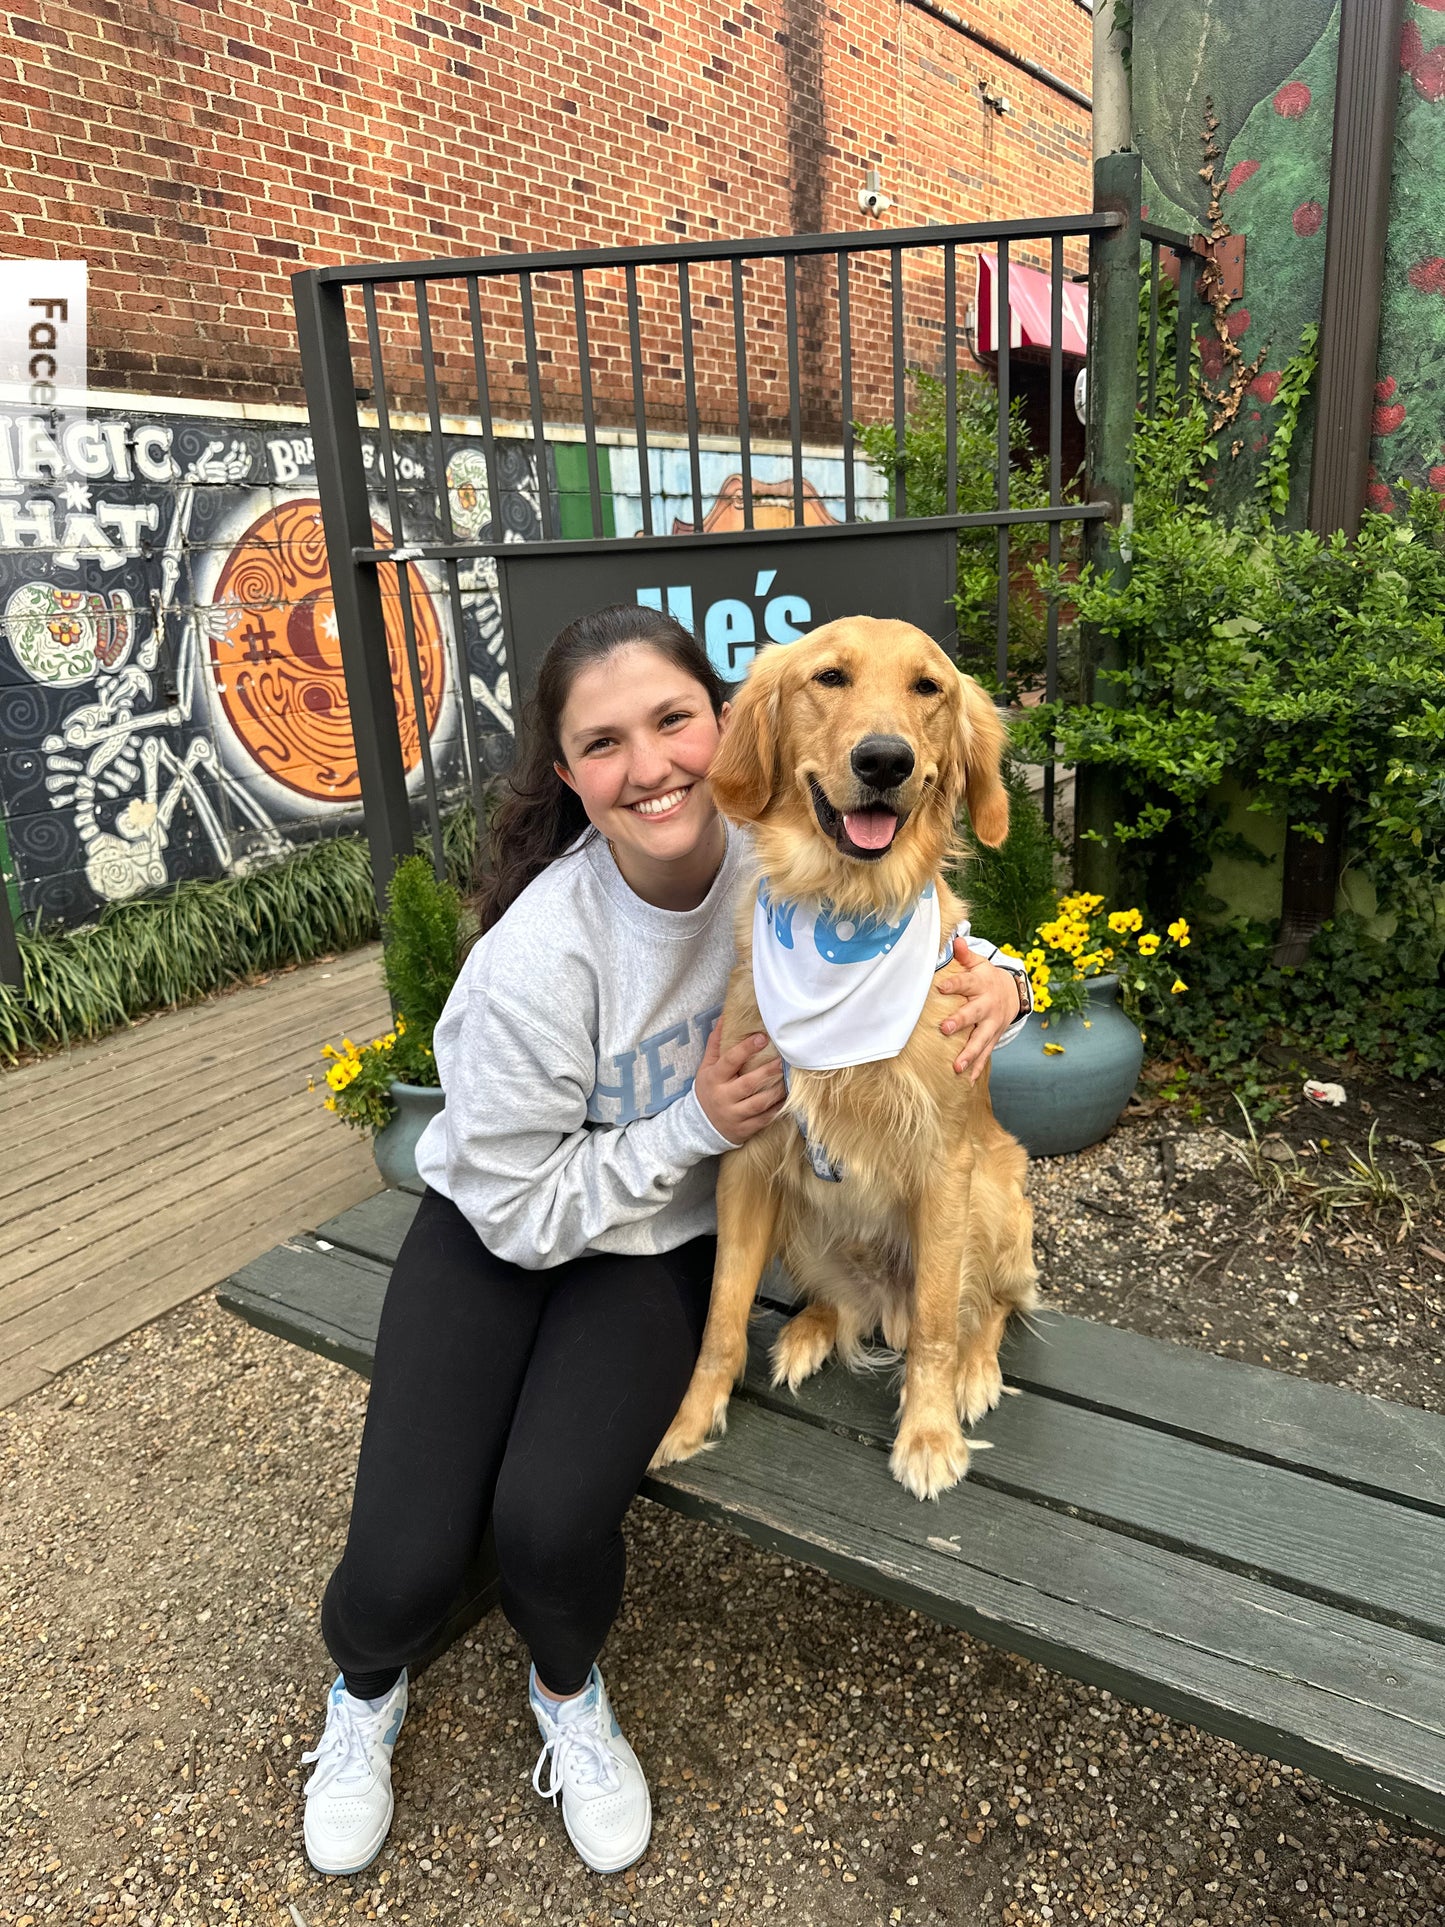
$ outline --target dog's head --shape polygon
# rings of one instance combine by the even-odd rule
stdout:
[[[1008,833],[1008,802],[999,774],[1005,731],[992,700],[925,633],[904,622],[860,617],[834,621],[789,644],[760,652],[736,700],[708,776],[717,806],[730,820],[755,826],[764,873],[780,896],[830,899],[844,908],[912,903],[948,856],[958,810],[965,802],[980,840],[996,847]]]

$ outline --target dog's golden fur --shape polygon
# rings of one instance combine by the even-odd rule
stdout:
[[[832,1072],[793,1071],[787,1109],[763,1132],[722,1160],[718,1188],[718,1257],[703,1348],[685,1400],[654,1460],[658,1465],[692,1456],[724,1425],[731,1388],[745,1367],[748,1311],[765,1264],[779,1254],[807,1303],[782,1331],[773,1354],[774,1381],[794,1388],[834,1353],[852,1364],[875,1329],[907,1356],[900,1419],[891,1461],[895,1476],[920,1498],[936,1496],[966,1473],[969,1450],[961,1430],[999,1402],[998,1349],[1010,1312],[1036,1302],[1025,1152],[993,1119],[986,1072],[976,1085],[952,1070],[958,1042],[939,1031],[950,1001],[931,988],[914,1032],[897,1058]],[[708,777],[720,811],[753,831],[762,875],[774,900],[828,899],[841,909],[896,917],[934,883],[942,942],[964,913],[941,873],[963,803],[982,841],[995,846],[1007,835],[1008,804],[998,773],[1005,732],[992,702],[925,634],[902,622],[855,618],[832,623],[758,657],[739,696]],[[913,772],[887,794],[901,822],[879,858],[847,854],[814,805],[816,790],[839,813],[867,803],[849,757],[865,737],[901,737],[914,754]],[[750,897],[738,916],[738,958],[721,1019],[723,1048],[764,1027],[752,989]],[[799,1122],[846,1172],[838,1185],[819,1180],[806,1158]]]

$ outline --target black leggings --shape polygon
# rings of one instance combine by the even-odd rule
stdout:
[[[345,1553],[327,1588],[321,1611],[323,1637],[352,1694],[370,1699],[384,1693],[443,1625],[492,1518],[504,1612],[528,1646],[542,1682],[561,1695],[585,1684],[620,1602],[626,1563],[620,1522],[688,1385],[706,1318],[716,1240],[708,1236],[656,1257],[586,1256],[549,1270],[528,1271],[490,1255],[456,1205],[428,1189],[400,1251],[386,1292]]]

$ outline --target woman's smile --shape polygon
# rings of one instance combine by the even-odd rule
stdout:
[[[686,802],[692,791],[693,785],[688,784],[670,790],[657,797],[643,799],[625,806],[633,812],[646,818],[654,819],[675,814]]]

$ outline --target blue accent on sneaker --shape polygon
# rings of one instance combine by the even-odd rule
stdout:
[[[405,1706],[398,1706],[395,1710],[388,1730],[383,1737],[382,1744],[389,1748],[394,1746],[399,1735],[404,1719],[406,1710]]]

